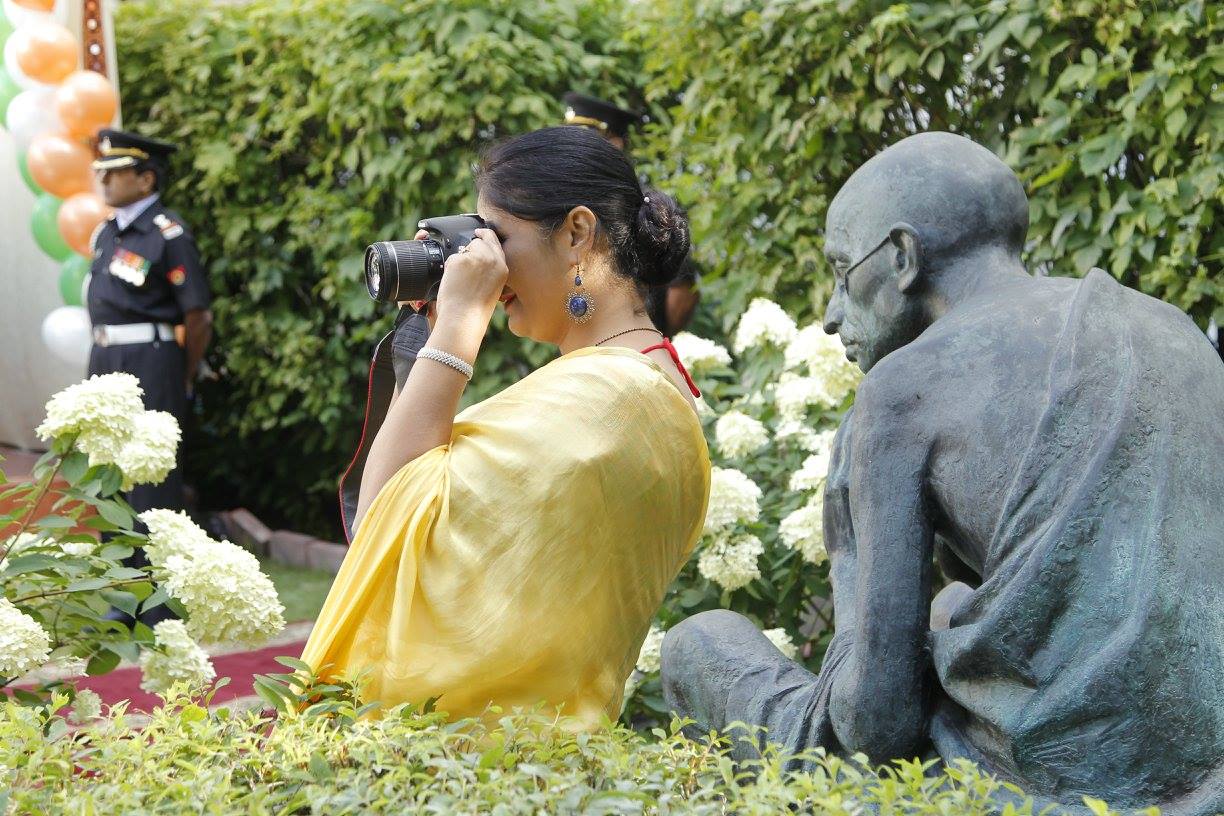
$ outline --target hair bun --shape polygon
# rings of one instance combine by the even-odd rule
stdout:
[[[689,223],[683,209],[669,196],[654,189],[646,189],[637,215],[636,230],[636,244],[640,280],[649,286],[661,286],[670,283],[679,275],[690,250]]]

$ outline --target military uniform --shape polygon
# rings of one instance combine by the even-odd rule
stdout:
[[[183,323],[186,311],[209,308],[210,292],[194,239],[178,215],[164,207],[156,196],[121,229],[119,214],[102,224],[93,236],[93,255],[86,301],[95,336],[88,367],[89,375],[128,372],[140,379],[146,409],[171,413],[183,427],[187,412],[185,352],[176,340],[173,326]],[[121,131],[103,130],[96,169],[102,170],[151,164],[164,161],[174,146]],[[160,485],[137,485],[127,498],[137,512],[154,508],[182,509],[184,504],[180,448],[179,464]]]

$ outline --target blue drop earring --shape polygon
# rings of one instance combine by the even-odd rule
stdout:
[[[566,309],[570,319],[576,323],[581,324],[588,322],[591,318],[595,309],[595,303],[588,293],[583,290],[582,271],[581,262],[576,266],[576,272],[574,280],[574,289],[566,295]]]

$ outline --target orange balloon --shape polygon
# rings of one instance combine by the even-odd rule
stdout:
[[[31,79],[48,84],[58,84],[78,67],[78,45],[76,39],[67,28],[53,20],[38,20],[21,26],[11,36],[15,41],[14,45],[16,61],[22,72]]]
[[[40,135],[32,141],[27,153],[27,166],[32,177],[43,190],[59,198],[67,198],[78,193],[93,191],[92,152],[79,142],[62,134],[53,133]]]
[[[111,123],[118,109],[118,97],[112,85],[103,75],[93,71],[83,70],[70,74],[55,92],[55,104],[60,119],[70,134],[80,137],[93,137],[98,129]]]
[[[55,5],[55,0],[13,0],[15,5],[37,11],[49,12],[53,10]]]
[[[61,235],[69,246],[78,253],[88,258],[92,256],[90,242],[93,233],[97,226],[110,217],[112,211],[96,193],[82,191],[64,200],[59,210],[57,221]]]

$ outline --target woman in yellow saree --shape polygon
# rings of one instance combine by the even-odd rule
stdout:
[[[560,127],[533,132],[497,145],[483,157],[477,176],[478,212],[492,226],[446,262],[430,337],[374,441],[363,474],[354,540],[301,657],[325,676],[364,676],[364,697],[386,706],[438,697],[437,707],[454,718],[487,714],[490,706],[558,709],[567,728],[591,729],[618,715],[624,683],[666,588],[686,560],[701,532],[709,488],[710,463],[693,399],[697,392],[670,345],[650,324],[643,301],[647,287],[668,283],[688,251],[687,221],[671,198],[640,187],[629,159],[586,128]],[[502,302],[512,333],[557,345],[562,356],[493,397],[454,416],[491,315]]]

